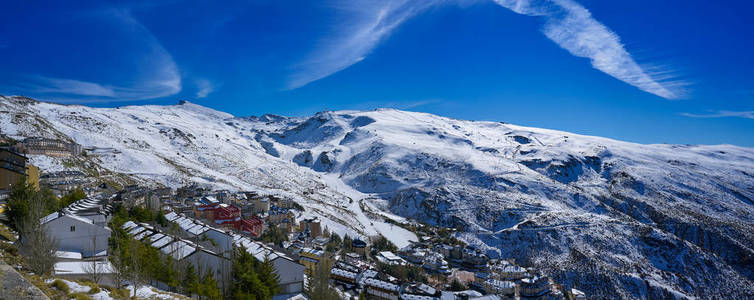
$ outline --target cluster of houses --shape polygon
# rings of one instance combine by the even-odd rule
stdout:
[[[573,289],[568,290],[564,287],[553,282],[549,277],[538,274],[533,268],[525,269],[506,260],[491,259],[479,249],[465,245],[451,245],[440,243],[432,243],[432,239],[424,237],[421,242],[416,242],[398,250],[397,254],[390,251],[378,252],[375,259],[383,264],[394,265],[408,265],[421,266],[430,274],[435,274],[447,280],[438,282],[433,286],[416,282],[402,282],[391,276],[377,271],[374,265],[364,260],[362,256],[350,253],[341,256],[331,271],[331,279],[333,283],[340,286],[345,290],[353,290],[355,295],[363,293],[374,299],[397,300],[401,299],[422,300],[479,299],[493,300],[498,299],[586,299],[583,292]],[[443,290],[451,280],[464,281],[471,290],[452,292]]]
[[[127,222],[122,226],[133,238],[146,243],[157,249],[164,255],[169,255],[179,264],[193,264],[196,270],[208,271],[213,273],[218,282],[218,286],[222,289],[229,287],[231,278],[231,257],[234,246],[243,248],[257,259],[261,261],[268,260],[273,264],[275,273],[279,276],[279,285],[281,293],[286,294],[299,293],[303,291],[304,271],[305,267],[289,256],[264,244],[225,228],[213,226],[198,220],[172,212],[165,215],[169,222],[178,225],[179,231],[171,231],[170,227],[160,228],[144,223]]]
[[[284,294],[301,293],[304,289],[304,274],[314,274],[326,257],[331,263],[330,282],[354,297],[364,294],[373,299],[449,300],[454,299],[584,299],[584,294],[576,290],[568,290],[532,269],[526,269],[506,260],[490,259],[482,250],[462,244],[447,244],[426,236],[396,251],[382,251],[371,257],[368,250],[368,238],[352,238],[348,253],[328,253],[327,248],[330,239],[318,218],[304,218],[296,215],[293,201],[246,192],[212,191],[195,187],[186,187],[176,190],[128,186],[113,196],[83,199],[60,211],[47,216],[42,220],[60,242],[55,275],[74,278],[85,277],[92,265],[99,264],[105,276],[104,282],[108,283],[107,271],[113,268],[106,260],[110,231],[108,227],[110,202],[119,202],[127,206],[138,205],[163,212],[169,226],[128,221],[122,226],[132,238],[158,249],[163,255],[171,256],[178,265],[193,264],[196,270],[213,273],[221,290],[231,285],[231,253],[235,247],[242,247],[259,260],[269,259],[274,265],[276,274],[280,277],[280,291]],[[402,282],[388,274],[377,271],[377,262],[389,265],[417,266],[443,280],[433,281],[432,285],[415,282]],[[262,243],[259,238],[274,226],[288,236],[288,241],[275,245]],[[460,273],[467,274],[462,280],[470,290],[452,292],[447,290],[451,281],[461,278]],[[78,178],[79,174],[60,173],[61,178]],[[160,288],[167,288],[163,283],[155,283]]]

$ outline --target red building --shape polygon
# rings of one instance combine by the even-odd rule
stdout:
[[[222,225],[235,226],[241,219],[241,209],[233,205],[222,204],[214,209],[214,216],[213,221],[217,224]]]
[[[264,224],[263,220],[255,216],[251,217],[252,218],[241,220],[238,224],[238,229],[244,232],[248,233],[254,237],[260,237],[263,232],[264,228]]]
[[[205,204],[195,205],[194,208],[195,214],[197,218],[205,217],[211,221],[214,217],[215,215],[214,211],[219,207],[219,203],[212,203],[210,204]]]

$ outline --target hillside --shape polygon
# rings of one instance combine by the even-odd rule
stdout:
[[[175,187],[193,182],[221,188],[264,191],[296,198],[307,210],[307,214],[323,216],[332,230],[364,235],[383,234],[400,246],[417,237],[382,218],[389,218],[401,222],[405,219],[461,228],[460,238],[505,258],[515,258],[519,264],[537,267],[557,280],[601,298],[754,298],[754,149],[733,146],[643,145],[557,131],[490,122],[463,121],[422,113],[393,110],[321,112],[307,119],[278,116],[237,117],[190,103],[168,106],[136,106],[116,108],[95,108],[44,103],[21,98],[4,97],[0,99],[0,124],[2,132],[15,137],[46,136],[74,140],[88,149],[89,160],[97,168],[150,184],[164,184]],[[31,158],[45,170],[79,167],[39,157]]]

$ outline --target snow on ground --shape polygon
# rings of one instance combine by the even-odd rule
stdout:
[[[84,293],[88,294],[91,289],[91,287],[77,283],[77,282],[64,279],[57,279],[63,282],[69,287],[69,293],[73,294],[74,293]],[[114,298],[110,296],[108,290],[102,289],[97,293],[87,295],[96,300],[113,300]],[[51,284],[55,279],[50,279],[46,280],[46,284]]]
[[[635,278],[626,277],[618,270],[631,270],[659,278],[656,284],[641,288],[687,295],[722,291],[731,295],[751,295],[753,273],[741,263],[754,254],[754,188],[754,150],[737,146],[645,145],[543,129],[492,122],[464,121],[426,114],[393,110],[323,112],[306,119],[271,116],[240,118],[189,103],[169,106],[136,106],[108,109],[38,103],[24,105],[2,98],[0,110],[12,112],[0,115],[0,124],[20,136],[66,136],[88,148],[113,149],[93,152],[104,168],[176,187],[190,182],[235,190],[256,190],[292,198],[306,209],[304,216],[319,216],[331,231],[371,236],[380,233],[399,245],[416,237],[391,227],[382,219],[408,219],[444,226],[466,228],[458,237],[488,250],[496,249],[505,257],[527,262],[570,284],[580,284],[604,297],[618,293],[620,298],[641,298],[634,287]],[[562,268],[574,257],[587,256],[568,270]],[[652,262],[680,260],[679,264],[657,264]],[[655,245],[674,245],[658,252]],[[13,118],[30,116],[18,124]],[[56,169],[53,162],[39,163]]]
[[[140,299],[166,299],[164,300],[173,299],[184,299],[187,297],[160,290],[150,286],[140,286],[136,293],[136,297]],[[131,293],[133,296],[134,286],[131,285],[126,287]]]

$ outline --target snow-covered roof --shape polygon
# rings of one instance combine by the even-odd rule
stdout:
[[[158,240],[152,241],[151,246],[159,249],[167,245],[174,240],[173,239],[173,238],[169,236],[164,236]]]
[[[65,213],[61,215],[59,212],[54,212],[40,219],[41,224],[46,224],[61,217],[69,217],[76,220],[86,223],[91,224],[93,224],[93,221],[89,219],[82,217],[69,213]]]
[[[171,255],[175,260],[180,260],[195,252],[197,249],[193,244],[187,241],[182,240],[178,240],[160,249],[162,253]]]
[[[137,226],[128,231],[128,233],[132,235],[136,235],[146,230],[147,229],[141,226]]]
[[[135,222],[131,221],[126,221],[122,226],[122,227],[124,230],[128,230],[134,227],[138,226]]]
[[[515,285],[513,282],[509,281],[504,281],[493,279],[486,279],[485,283],[497,289],[512,289]]]
[[[209,230],[210,229],[206,226],[200,224],[196,224],[198,225],[192,227],[185,231],[193,235],[200,235],[205,232]]]
[[[173,212],[170,212],[164,216],[167,220],[172,222],[180,217],[177,213]]]
[[[56,256],[57,258],[68,259],[75,259],[80,260],[82,259],[82,255],[80,252],[64,251],[56,251],[55,257]]]
[[[399,291],[399,286],[388,282],[373,278],[369,278],[365,280],[364,279],[364,284],[368,286],[379,288],[385,290],[397,292]]]
[[[434,300],[439,299],[436,297],[429,296],[423,295],[409,294],[405,294],[405,293],[400,295],[400,299],[403,300]]]
[[[393,253],[389,251],[383,251],[378,254],[389,260],[402,260],[402,259]]]
[[[331,274],[334,275],[350,279],[355,280],[358,274],[351,272],[341,269],[337,268],[332,268],[331,270]]]
[[[145,230],[140,233],[134,236],[134,239],[139,240],[143,239],[144,238],[153,234],[154,234],[154,232],[150,230]]]

